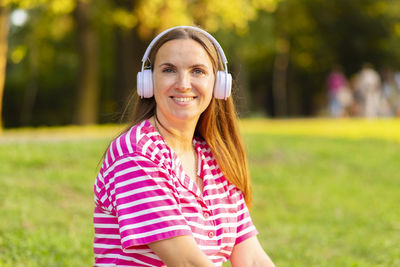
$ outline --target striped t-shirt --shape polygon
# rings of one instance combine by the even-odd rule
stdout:
[[[203,180],[203,193],[192,180],[185,174],[177,156],[154,127],[145,120],[114,140],[110,146],[95,182],[94,190],[95,196],[94,225],[95,232],[94,243],[95,266],[162,266],[163,262],[147,245],[152,242],[183,235],[192,235],[200,249],[218,266],[228,260],[235,244],[257,234],[244,201],[242,193],[224,177],[206,142],[197,137],[192,140],[199,159],[198,174]]]

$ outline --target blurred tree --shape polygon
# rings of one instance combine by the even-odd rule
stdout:
[[[289,60],[290,52],[290,46],[288,24],[283,22],[287,20],[289,13],[289,6],[287,2],[284,1],[280,3],[279,8],[275,14],[275,34],[276,38],[275,45],[275,56],[273,68],[272,94],[274,107],[273,105],[273,115],[281,117],[289,115],[288,114],[287,81]]]
[[[274,48],[275,36],[273,31],[274,25],[272,14],[274,13],[277,1],[265,7],[258,12],[258,18],[249,22],[248,27],[248,31],[236,33],[222,29],[218,30],[215,34],[216,38],[221,42],[228,57],[231,72],[235,81],[233,94],[236,94],[236,105],[241,116],[258,115],[264,116],[268,113],[266,110],[267,102],[270,102],[271,79],[272,61],[274,54]]]
[[[399,16],[400,2],[389,0],[359,0],[355,1],[337,0],[332,1],[316,0],[282,0],[278,4],[274,17],[276,44],[273,84],[273,115],[277,116],[298,115],[296,114],[308,115],[315,114],[323,104],[320,99],[324,97],[324,78],[334,64],[339,64],[343,66],[348,76],[356,73],[364,62],[371,62],[378,70],[385,66],[399,68],[399,52],[393,46],[399,35],[395,31],[396,25],[399,25]]]
[[[93,1],[89,0],[78,0],[76,4],[75,14],[76,24],[76,30],[78,42],[78,50],[80,62],[79,67],[79,77],[78,81],[76,106],[74,111],[73,123],[81,125],[94,124],[98,122],[99,98],[100,93],[99,78],[97,36],[94,28],[92,19]]]
[[[75,73],[78,77],[76,86],[70,81],[62,86],[77,88],[74,111],[69,110],[69,114],[73,114],[72,122],[79,124],[85,124],[96,123],[99,111],[99,97],[103,103],[101,108],[113,112],[119,104],[114,104],[103,98],[112,95],[121,104],[135,85],[136,74],[140,67],[140,60],[148,40],[158,32],[168,27],[180,24],[194,24],[204,27],[211,32],[221,29],[232,31],[242,34],[248,30],[248,22],[256,18],[258,9],[269,10],[278,0],[223,0],[216,3],[208,1],[201,1],[189,2],[185,0],[175,0],[169,1],[119,0],[111,2],[103,0],[97,0],[95,6],[92,1],[74,0],[44,0],[38,1],[8,0],[6,5],[37,11],[31,12],[33,24],[25,27],[29,31],[23,34],[36,36],[48,32],[48,35],[57,34],[57,27],[64,28],[63,24],[58,22],[60,17],[65,21],[67,17],[75,20],[72,25],[65,31],[60,33],[55,43],[51,41],[52,37],[31,38],[25,51],[27,61],[36,61],[40,63],[27,63],[20,60],[19,72],[26,67],[29,71],[28,80],[30,85],[26,87],[20,118],[21,124],[29,123],[31,114],[38,114],[40,109],[42,113],[42,119],[35,119],[35,124],[52,124],[57,112],[46,112],[41,103],[44,97],[51,97],[44,88],[49,85],[43,84],[43,76],[48,81],[56,79],[54,72],[58,63],[55,59],[62,56],[65,51],[63,47],[55,53],[43,52],[44,46],[53,51],[58,44],[68,44],[71,40],[71,31],[76,30],[76,46],[78,54],[65,63],[71,72],[63,72],[69,77]],[[47,66],[43,63],[43,57],[53,58],[54,62]],[[16,78],[13,82],[16,86],[23,81]],[[10,76],[17,77],[14,68]],[[112,39],[116,40],[113,45],[108,44]],[[60,118],[58,123],[64,123],[65,119]],[[39,105],[33,105],[36,98]],[[69,96],[63,101],[71,101]],[[52,64],[54,70],[48,69]],[[100,87],[103,91],[100,98]],[[58,78],[60,83],[64,78]],[[38,111],[32,107],[37,106]],[[50,107],[51,103],[45,105]]]
[[[325,92],[323,87],[326,74],[334,64],[342,64],[347,75],[355,73],[363,62],[369,61],[378,68],[386,66],[398,69],[400,60],[398,45],[400,37],[400,2],[391,0],[357,0],[353,1],[337,0],[328,1],[318,0],[221,0],[217,2],[202,0],[197,1],[177,0],[118,0],[114,1],[100,0],[93,1],[75,0],[2,0],[0,14],[7,16],[7,9],[12,12],[17,8],[28,10],[29,22],[22,26],[11,25],[9,33],[7,75],[3,106],[6,126],[77,123],[82,124],[111,121],[109,114],[120,112],[120,108],[136,84],[136,74],[146,45],[153,36],[166,28],[180,24],[191,24],[198,25],[213,33],[223,46],[229,60],[229,69],[239,81],[239,108],[246,111],[248,105],[251,111],[272,116],[294,116],[315,114],[323,102]],[[3,36],[0,57],[3,63],[6,59],[4,49],[7,38]],[[8,27],[0,27],[2,35],[8,32]],[[5,75],[0,61],[0,78]],[[7,20],[0,20],[0,25],[7,25]],[[3,88],[0,81],[0,97]]]
[[[1,9],[8,9],[13,13],[20,13],[14,17],[29,16],[29,24],[22,25],[10,25],[7,19],[7,30],[11,27],[11,35],[20,41],[17,43],[11,43],[11,49],[8,54],[11,61],[9,64],[8,78],[13,77],[11,84],[19,84],[19,91],[24,89],[22,100],[14,102],[19,108],[18,112],[19,116],[14,115],[13,120],[15,125],[19,117],[19,125],[27,125],[30,121],[38,92],[40,78],[43,74],[43,70],[50,74],[49,70],[56,71],[49,66],[53,66],[56,46],[54,41],[59,42],[69,32],[71,24],[66,14],[70,14],[74,7],[74,0],[46,0],[36,1],[14,0],[2,0],[0,4]],[[12,68],[16,65],[21,65],[16,71]],[[57,115],[49,113],[49,117]],[[4,104],[4,100],[0,99],[1,103]],[[50,76],[43,75],[46,79]],[[11,103],[6,103],[9,107]],[[3,88],[4,87],[0,87],[0,92]],[[57,82],[62,82],[62,79]]]
[[[6,69],[7,53],[8,45],[7,38],[8,40],[9,22],[9,11],[7,7],[3,6],[0,5],[0,131],[1,133],[3,127],[1,126],[3,125],[2,118],[2,103],[5,79],[6,75]]]
[[[114,2],[114,26],[115,30],[113,36],[115,36],[115,54],[114,59],[115,63],[114,74],[116,78],[114,85],[114,93],[115,105],[114,105],[120,114],[122,111],[121,107],[125,106],[136,85],[136,73],[140,70],[141,60],[140,55],[143,54],[145,49],[143,41],[139,38],[136,27],[139,19],[133,13],[139,1],[133,1],[119,0]]]

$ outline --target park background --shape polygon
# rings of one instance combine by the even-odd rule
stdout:
[[[136,74],[140,69],[142,56],[147,45],[156,34],[169,27],[181,24],[199,25],[213,34],[223,47],[229,62],[229,70],[236,82],[236,100],[241,118],[240,125],[247,148],[254,187],[253,219],[259,230],[262,245],[278,266],[400,266],[400,215],[398,211],[400,200],[400,121],[396,118],[329,118],[326,79],[333,66],[340,64],[349,79],[367,62],[380,72],[386,69],[400,70],[400,1],[392,0],[301,0],[221,0],[217,1],[159,0],[95,0],[0,0],[0,185],[0,266],[87,266],[93,263],[92,244],[93,183],[101,156],[110,140],[122,130],[126,121],[119,120],[130,93],[135,90]]]

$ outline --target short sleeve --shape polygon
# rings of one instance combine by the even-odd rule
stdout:
[[[150,160],[143,156],[133,154],[117,160],[114,170],[115,198],[115,207],[118,220],[122,246],[124,250],[133,246],[138,246],[161,240],[183,235],[192,235],[190,228],[180,210],[176,199],[174,196],[168,171],[158,166]]]
[[[246,203],[245,203],[243,195],[241,191],[238,191],[239,195],[238,207],[237,216],[237,235],[235,243],[235,245],[242,242],[247,239],[258,234],[258,232],[255,227],[251,219]]]

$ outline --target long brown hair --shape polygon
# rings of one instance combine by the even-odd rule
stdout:
[[[243,143],[240,136],[237,121],[237,116],[233,102],[232,97],[226,100],[222,100],[213,98],[206,110],[202,113],[196,126],[195,135],[204,139],[210,147],[214,156],[226,179],[232,183],[242,191],[247,205],[251,207],[251,184],[246,155]],[[178,39],[191,39],[201,44],[209,56],[212,62],[214,73],[218,70],[223,70],[223,64],[218,51],[214,44],[202,33],[193,29],[187,28],[177,28],[167,33],[161,37],[153,47],[149,56],[150,66],[152,70],[156,54],[161,46],[168,41]],[[135,89],[130,100],[134,105],[134,109],[130,119],[131,123],[128,128],[154,116],[156,111],[156,103],[154,97],[150,98],[140,98],[137,94]]]

